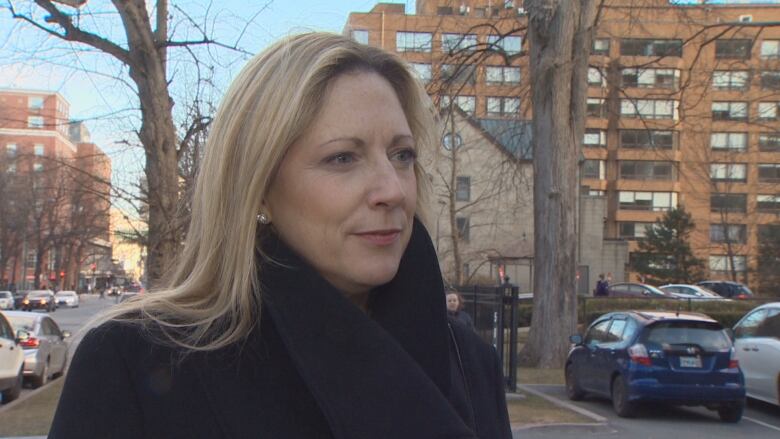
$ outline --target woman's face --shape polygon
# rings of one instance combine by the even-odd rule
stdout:
[[[454,312],[458,311],[459,305],[459,300],[457,294],[454,294],[450,293],[452,294],[447,294],[446,299],[447,309],[452,312]]]
[[[347,295],[362,295],[375,287],[388,282],[395,276],[403,253],[410,239],[416,205],[415,142],[400,103],[390,84],[378,74],[362,72],[339,75],[331,82],[318,116],[303,136],[290,147],[281,163],[264,204],[280,237],[315,268],[329,282]]]

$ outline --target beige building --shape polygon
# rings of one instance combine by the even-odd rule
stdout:
[[[705,260],[711,278],[735,277],[756,286],[750,272],[757,267],[759,235],[780,222],[780,28],[780,5],[722,4],[679,5],[663,0],[606,0],[595,34],[590,63],[587,131],[583,140],[582,185],[590,195],[605,198],[604,239],[627,241],[632,251],[648,226],[673,206],[683,206],[690,211],[697,226],[691,240],[696,254]],[[405,14],[404,5],[378,3],[370,12],[350,14],[344,32],[361,42],[385,48],[404,57],[418,73],[436,103],[445,108],[452,103],[474,119],[525,120],[531,118],[528,46],[524,35],[528,19],[520,1],[497,2],[485,0],[417,0],[415,14]],[[522,224],[532,219],[530,212],[513,220]]]
[[[134,219],[118,208],[112,206],[111,211],[111,245],[114,260],[124,269],[125,276],[130,280],[138,281],[143,279],[144,272],[143,272],[146,253],[145,247],[137,243],[132,242],[126,238],[143,235],[146,228],[146,223],[140,219]]]

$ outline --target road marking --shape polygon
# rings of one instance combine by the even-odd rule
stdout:
[[[780,427],[769,424],[759,420],[744,416],[741,418],[758,424],[771,429],[778,431],[780,431]]]

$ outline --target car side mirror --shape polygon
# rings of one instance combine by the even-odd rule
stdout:
[[[582,336],[578,334],[574,334],[576,335],[571,335],[569,338],[570,342],[575,345],[581,345],[583,341]]]
[[[30,337],[30,333],[24,330],[18,330],[16,334],[16,343],[21,343],[27,341]]]
[[[62,331],[62,338],[65,339],[71,337],[72,333],[70,331],[64,330],[66,331]]]

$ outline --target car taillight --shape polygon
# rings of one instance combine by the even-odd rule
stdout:
[[[648,354],[646,347],[642,344],[635,344],[628,348],[628,353],[631,360],[632,361],[638,364],[647,366],[651,366],[652,364],[651,360]]]
[[[748,296],[744,294],[740,294],[736,296],[736,299],[747,299],[748,297]]]
[[[39,339],[38,339],[34,337],[29,337],[28,339],[20,342],[20,346],[30,348],[35,348],[39,347],[40,343]]]
[[[737,358],[736,357],[736,352],[735,348],[732,347],[730,350],[730,356],[728,366],[729,369],[739,368],[739,362]]]

